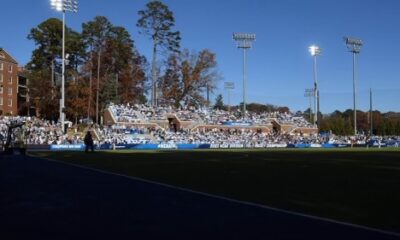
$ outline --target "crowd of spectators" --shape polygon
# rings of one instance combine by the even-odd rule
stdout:
[[[267,133],[249,128],[218,128],[216,125],[216,128],[206,129],[198,129],[194,131],[188,130],[171,131],[160,128],[118,128],[112,127],[104,128],[100,131],[100,143],[117,144],[143,143],[164,144],[213,144],[222,145],[226,144],[231,145],[241,145],[250,147],[259,145],[266,146],[266,145],[303,144],[366,144],[369,139],[367,135],[352,136],[320,135],[315,134],[309,135],[295,134],[285,134],[274,132]],[[377,141],[381,142],[396,141],[400,141],[400,137],[391,136],[393,137],[374,137]]]
[[[151,133],[156,130],[153,128],[137,127],[133,127],[121,125],[114,125],[112,126],[99,126],[96,132],[99,136],[100,144],[144,144],[152,142],[150,137]]]
[[[163,106],[151,107],[146,105],[138,104],[131,105],[127,104],[111,104],[109,108],[117,122],[136,123],[143,123],[152,120],[167,120],[167,114],[174,114],[180,121],[193,121],[203,123],[210,125],[222,125],[228,123],[235,122],[246,123],[250,125],[268,125],[274,120],[281,124],[290,124],[296,127],[313,127],[310,123],[301,116],[296,116],[288,112],[267,112],[259,113],[247,112],[245,118],[240,110],[236,110],[231,112],[217,109],[206,109],[190,107],[186,109],[179,108],[175,109],[170,106],[169,107]]]
[[[4,142],[7,136],[8,127],[14,123],[24,123],[21,128],[16,128],[13,132],[14,135],[18,135],[18,137],[24,138],[23,140],[28,144],[55,144],[70,143],[79,142],[82,140],[78,138],[68,138],[67,135],[62,132],[60,125],[53,122],[47,120],[43,120],[35,117],[12,117],[6,116],[4,117],[0,117],[0,139]]]
[[[254,131],[250,129],[221,129],[215,128],[200,131],[200,130],[191,132],[189,131],[181,131],[177,132],[165,131],[157,133],[156,137],[155,139],[157,143],[163,143],[161,142],[180,144],[238,144],[247,145],[264,144],[268,144],[272,143],[277,144],[284,143],[285,137],[287,136],[276,134],[264,133],[260,131]]]
[[[189,108],[185,109],[176,109],[164,106],[152,107],[137,104],[133,105],[118,105],[110,104],[109,109],[118,123],[113,125],[93,125],[85,130],[89,129],[95,133],[95,144],[144,144],[149,143],[160,144],[164,143],[183,144],[238,144],[249,146],[276,144],[297,144],[301,143],[314,144],[332,143],[337,144],[364,144],[369,140],[367,136],[362,135],[354,137],[350,136],[318,135],[306,135],[299,133],[294,134],[262,131],[257,126],[267,125],[274,121],[284,124],[290,124],[296,127],[311,127],[310,123],[301,116],[297,116],[290,113],[273,112],[255,113],[247,113],[245,119],[242,118],[242,113],[238,110],[230,112],[222,110]],[[82,134],[66,134],[62,132],[60,125],[54,122],[33,117],[5,117],[0,117],[0,141],[4,143],[7,136],[8,126],[14,122],[24,122],[23,127],[15,130],[15,136],[23,136],[26,144],[48,145],[53,144],[83,144]],[[167,114],[174,114],[180,121],[193,121],[205,124],[208,128],[184,129],[166,129],[145,125],[130,123],[147,123],[151,120],[167,120]],[[380,142],[395,141],[400,141],[399,137],[377,137],[376,140]],[[240,124],[233,127],[226,127],[227,123],[247,123],[242,128]]]
[[[118,122],[137,123],[143,123],[147,121],[154,120],[166,120],[166,115],[173,112],[172,107],[164,106],[152,107],[142,104],[110,104],[109,109],[112,113]]]

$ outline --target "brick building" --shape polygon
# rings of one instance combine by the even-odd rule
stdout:
[[[35,109],[30,106],[29,91],[28,86],[29,80],[27,77],[27,72],[23,67],[19,67],[18,70],[18,92],[17,101],[18,115],[24,116],[26,115],[30,116],[34,115]]]
[[[0,115],[18,115],[18,110],[19,106],[23,101],[27,102],[26,94],[26,90],[27,80],[21,76],[17,61],[9,54],[2,48],[0,46]],[[18,97],[19,89],[25,89],[23,96]],[[19,83],[19,79],[23,79],[20,85]]]

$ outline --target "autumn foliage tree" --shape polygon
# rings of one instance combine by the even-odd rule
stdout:
[[[105,16],[97,16],[92,20],[83,24],[83,41],[86,43],[88,60],[84,69],[84,73],[89,83],[89,96],[87,105],[88,111],[88,115],[92,117],[99,115],[94,113],[99,109],[100,116],[108,103],[112,102],[116,103],[121,102],[138,102],[143,101],[145,92],[144,84],[146,80],[145,69],[146,60],[143,56],[139,54],[129,33],[125,28],[118,26],[114,26]],[[93,78],[94,75],[97,83],[94,83]]]
[[[145,102],[145,85],[146,77],[145,70],[147,62],[135,47],[134,42],[126,29],[119,26],[114,26],[106,17],[98,16],[82,25],[82,34],[75,31],[66,26],[66,34],[65,51],[69,56],[66,60],[65,82],[66,86],[66,110],[67,118],[76,120],[85,117],[94,117],[95,110],[99,108],[99,116],[109,102]],[[31,99],[41,116],[48,119],[57,120],[59,113],[60,86],[61,72],[61,60],[62,22],[54,18],[50,18],[31,30],[28,39],[33,40],[36,46],[32,53],[31,61],[27,65],[30,94]]]
[[[76,80],[69,83],[66,89],[66,95],[70,97],[66,100],[67,109],[66,107],[66,112],[67,116],[76,123],[77,123],[80,118],[86,115],[88,96],[89,98],[89,93],[90,89],[89,88],[85,82],[77,80]]]
[[[34,100],[34,105],[43,117],[54,120],[58,118],[59,99],[60,94],[59,87],[56,80],[61,76],[55,72],[61,72],[61,52],[62,30],[62,22],[54,18],[50,18],[31,30],[27,38],[33,40],[36,46],[32,53],[32,57],[30,61],[26,66],[28,71],[27,76],[29,79],[30,98]],[[66,79],[69,80],[72,72],[76,71],[78,67],[82,62],[82,56],[84,50],[80,34],[66,26],[66,40],[65,44],[66,52],[69,53],[68,64],[66,67]]]
[[[162,78],[160,83],[162,94],[162,98],[166,101],[172,101],[174,106],[178,107],[183,103],[186,105],[191,104],[200,105],[205,104],[204,94],[207,89],[211,92],[216,89],[216,84],[219,76],[216,70],[217,63],[216,60],[216,55],[207,49],[201,51],[198,53],[185,50],[178,54],[172,54],[168,59],[165,73]]]

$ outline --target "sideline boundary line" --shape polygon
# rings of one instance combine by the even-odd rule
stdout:
[[[94,168],[72,163],[46,158],[38,157],[27,155],[29,157],[38,159],[42,159],[48,161],[75,167],[100,173],[108,175],[112,175],[146,183],[164,187],[172,189],[190,193],[204,196],[217,199],[245,205],[264,209],[287,214],[292,215],[299,216],[312,219],[341,225],[384,234],[391,236],[400,237],[400,232],[393,232],[351,223],[325,218],[293,211],[278,208],[269,206],[246,201],[239,200],[227,197],[217,195],[209,193],[198,191],[186,188],[159,182],[138,177],[130,176],[109,171]]]

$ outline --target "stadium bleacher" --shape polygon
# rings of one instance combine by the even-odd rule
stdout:
[[[62,131],[59,124],[34,117],[0,117],[0,139],[3,143],[6,137],[7,127],[12,121],[24,121],[23,134],[17,132],[13,136],[16,142],[21,136],[26,144],[43,145],[78,144],[83,144],[82,132],[93,131],[96,145],[107,144],[111,145],[126,144],[206,144],[226,146],[263,147],[271,145],[278,146],[293,144],[365,144],[368,136],[360,136],[356,138],[349,136],[337,136],[331,135],[327,136],[317,135],[317,129],[302,117],[290,113],[268,112],[258,114],[250,112],[244,120],[241,116],[241,112],[237,111],[230,112],[221,110],[188,108],[189,109],[175,109],[169,106],[151,107],[146,105],[132,104],[110,104],[105,114],[106,124],[102,125],[93,124],[78,132],[76,128],[72,128],[65,135]],[[400,138],[396,137],[382,137],[375,140],[379,142],[397,142]]]

